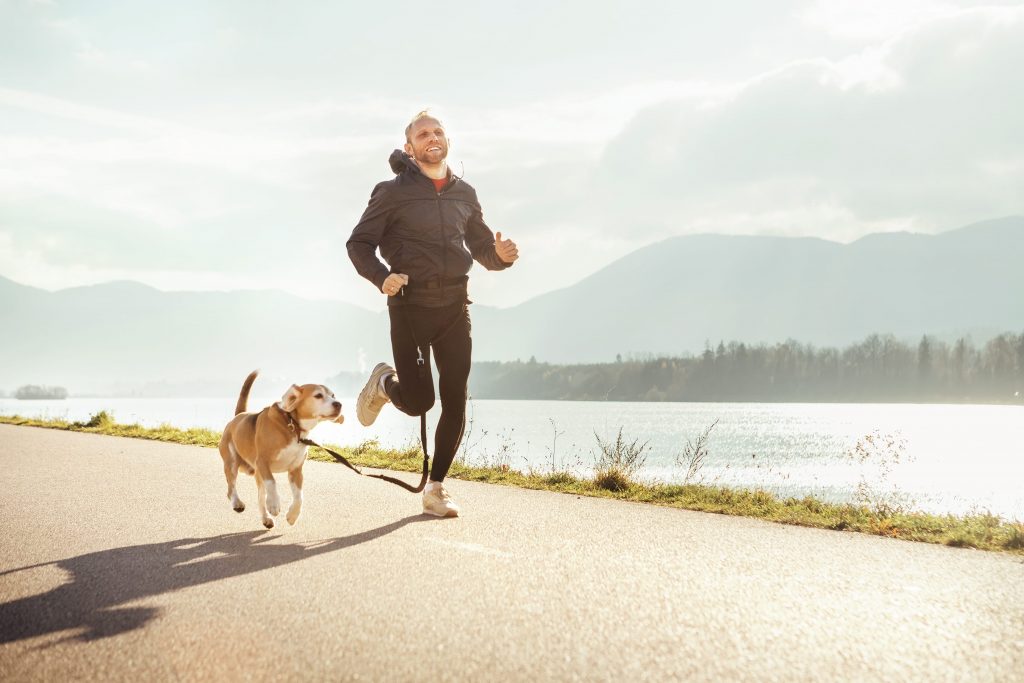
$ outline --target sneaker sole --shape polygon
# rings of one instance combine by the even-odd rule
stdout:
[[[387,363],[378,363],[372,372],[369,379],[357,398],[357,419],[364,426],[371,426],[375,421],[384,403],[373,412],[368,405],[369,401],[367,394],[375,390],[375,387],[379,384],[381,377],[385,374],[395,372]]]
[[[449,511],[444,514],[439,514],[435,512],[428,510],[424,509],[423,514],[434,516],[440,518],[454,518],[459,517],[459,511]]]

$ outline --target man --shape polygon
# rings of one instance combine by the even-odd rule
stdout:
[[[357,400],[357,418],[365,426],[372,424],[387,401],[409,416],[423,416],[436,401],[430,367],[430,348],[437,366],[442,411],[435,434],[433,462],[423,496],[423,512],[442,517],[458,517],[459,511],[442,484],[456,453],[464,431],[472,344],[467,292],[468,272],[474,259],[489,270],[504,270],[518,259],[516,243],[495,236],[484,222],[475,190],[459,177],[453,175],[445,162],[450,145],[442,122],[424,110],[407,125],[404,152],[396,149],[388,159],[396,178],[378,184],[371,194],[369,203],[346,245],[355,269],[387,296],[395,367],[379,362]],[[389,269],[375,255],[378,248]]]

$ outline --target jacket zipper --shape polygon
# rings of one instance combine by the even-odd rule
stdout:
[[[439,298],[443,298],[444,287],[443,284],[447,270],[446,264],[447,258],[447,246],[440,192],[438,191],[436,200],[438,209],[441,232],[442,268],[439,278],[438,289],[437,289]]]
[[[441,281],[438,288],[439,296],[443,296],[444,287],[441,283],[446,278],[447,270],[447,244],[441,199],[442,193],[447,191],[454,182],[454,178],[451,179],[441,191],[436,191],[436,199],[441,230],[442,264],[442,271],[440,275]]]

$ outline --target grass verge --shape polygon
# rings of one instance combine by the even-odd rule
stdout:
[[[990,514],[963,516],[910,513],[880,514],[865,507],[827,503],[811,497],[782,499],[763,490],[741,490],[698,484],[637,484],[624,475],[609,486],[606,471],[593,479],[584,479],[565,472],[543,473],[524,473],[501,466],[489,467],[472,466],[455,461],[448,476],[464,480],[653,504],[699,511],[750,517],[781,523],[817,528],[858,532],[922,542],[1024,555],[1024,523],[1007,521]],[[0,416],[0,423],[154,440],[215,448],[220,440],[220,432],[203,429],[182,429],[166,425],[154,428],[115,423],[104,410],[84,422],[25,418],[18,416]],[[330,446],[358,466],[399,471],[420,472],[422,461],[418,447],[401,450],[382,449],[373,441],[353,447]],[[331,456],[319,448],[310,448],[309,459],[335,463]]]

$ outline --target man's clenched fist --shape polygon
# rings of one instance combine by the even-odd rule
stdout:
[[[409,278],[406,274],[392,273],[387,276],[381,288],[382,293],[391,296],[398,294],[402,287],[409,283]]]
[[[510,264],[518,259],[518,251],[517,246],[512,240],[502,240],[501,232],[496,232],[495,250],[499,258],[505,263]]]

